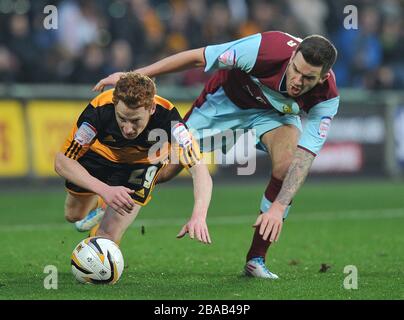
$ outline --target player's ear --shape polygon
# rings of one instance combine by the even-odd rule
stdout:
[[[330,76],[331,75],[330,72],[328,72],[322,76],[319,81],[320,84],[323,84]]]

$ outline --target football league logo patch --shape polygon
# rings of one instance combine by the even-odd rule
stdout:
[[[331,122],[331,117],[322,117],[321,119],[318,133],[321,138],[325,139],[327,136],[330,128]]]
[[[178,123],[173,127],[172,131],[172,135],[181,147],[186,147],[192,144],[192,139],[191,135],[183,123]]]
[[[74,137],[74,140],[78,143],[83,146],[84,145],[90,144],[92,140],[93,140],[97,133],[96,129],[90,124],[84,121],[77,131]]]
[[[220,63],[224,64],[226,66],[231,67],[235,66],[236,62],[236,54],[235,50],[227,50],[229,51],[225,51],[224,53],[220,55],[218,59]]]

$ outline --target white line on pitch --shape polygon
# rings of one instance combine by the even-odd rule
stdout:
[[[324,212],[318,212],[299,214],[299,212],[291,212],[287,220],[290,224],[296,221],[322,221],[345,220],[364,220],[387,219],[391,219],[404,218],[404,208],[395,208],[393,209],[377,209],[355,210],[346,211]],[[36,224],[6,225],[0,226],[0,231],[30,231],[47,230],[51,231],[58,230],[66,230],[70,229],[74,230],[74,226],[67,223]],[[256,217],[254,214],[233,216],[215,216],[211,213],[208,217],[208,225],[234,225],[247,223],[254,224]],[[187,217],[175,217],[171,218],[144,219],[140,218],[135,221],[133,225],[134,227],[142,225],[149,226],[179,226],[186,223]]]

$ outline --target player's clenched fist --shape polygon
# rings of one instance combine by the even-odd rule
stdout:
[[[102,191],[101,195],[107,205],[114,209],[115,211],[124,216],[125,215],[131,213],[133,208],[134,204],[133,200],[130,195],[134,193],[134,191],[128,188],[121,186],[108,186]]]
[[[202,218],[191,218],[188,223],[184,225],[179,233],[178,232],[177,238],[181,238],[187,233],[189,233],[190,238],[193,239],[196,237],[199,241],[210,245],[211,241],[208,229],[206,222],[206,220]]]

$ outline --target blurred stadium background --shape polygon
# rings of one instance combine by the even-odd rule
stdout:
[[[341,105],[339,113],[333,123],[328,142],[314,164],[312,177],[384,177],[392,179],[402,179],[404,166],[404,121],[404,34],[403,18],[404,2],[396,0],[370,1],[293,0],[282,1],[240,0],[219,1],[199,0],[70,0],[56,1],[0,0],[0,184],[20,181],[39,182],[55,176],[52,163],[53,157],[67,133],[74,118],[94,95],[90,88],[101,78],[115,71],[128,70],[145,65],[170,54],[183,50],[228,41],[232,39],[267,30],[281,30],[300,37],[315,33],[323,34],[333,40],[339,51],[338,62],[334,68],[341,93]],[[184,114],[209,76],[199,69],[158,78],[159,94],[172,100]],[[346,5],[355,5],[359,13],[358,30],[345,30],[343,22],[347,15],[344,11]],[[45,5],[55,5],[58,11],[57,29],[44,29]],[[235,166],[220,166],[212,169],[217,179],[234,177]],[[265,155],[260,154],[255,178],[269,175]]]
[[[404,21],[404,0],[282,0],[230,0],[226,1],[192,0],[0,0],[0,253],[8,259],[0,259],[0,299],[119,298],[196,299],[353,298],[404,298],[403,286],[402,228],[404,216]],[[315,161],[308,182],[299,193],[281,240],[271,251],[271,266],[285,280],[272,285],[272,292],[264,283],[244,281],[237,277],[243,265],[260,199],[270,173],[267,156],[261,153],[257,159],[257,171],[251,176],[236,176],[238,165],[211,165],[215,186],[208,222],[214,244],[208,249],[190,241],[176,241],[175,236],[192,206],[191,182],[185,178],[177,179],[156,189],[154,199],[135,224],[122,246],[127,266],[119,295],[112,289],[77,288],[70,273],[68,259],[73,248],[85,235],[76,233],[63,219],[64,182],[54,172],[53,159],[78,115],[96,93],[90,91],[98,80],[114,71],[131,70],[178,51],[227,41],[265,30],[281,30],[302,38],[313,33],[325,35],[333,41],[340,53],[334,69],[342,98],[339,113],[333,122],[327,144]],[[171,100],[184,115],[209,76],[199,69],[157,78],[159,94]],[[362,289],[356,294],[342,288],[344,265],[358,265]],[[43,268],[45,264],[57,265],[60,272],[60,290],[53,292],[43,289]],[[358,10],[358,29],[344,29],[344,7],[354,5]],[[44,8],[53,4],[58,10],[57,29],[44,29]],[[135,230],[144,225],[153,239],[152,243]],[[319,274],[320,265],[326,263],[333,267],[327,274]]]

